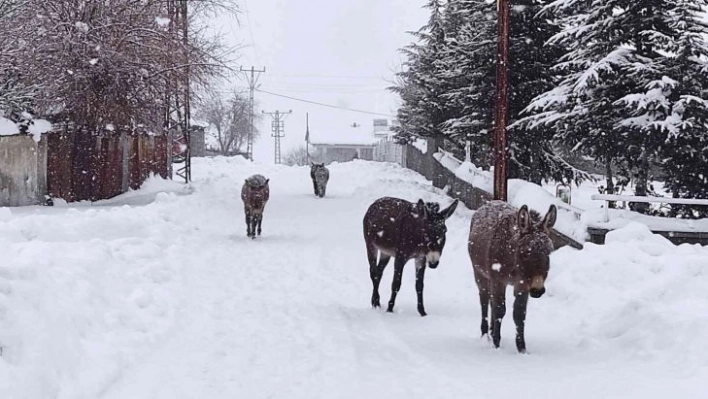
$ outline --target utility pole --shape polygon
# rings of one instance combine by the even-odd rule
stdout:
[[[282,112],[277,110],[274,112],[267,112],[263,111],[264,114],[270,115],[273,120],[271,124],[272,136],[275,140],[275,164],[281,164],[281,144],[280,140],[284,135],[284,120],[285,116],[292,113],[292,109],[286,112]]]
[[[306,136],[305,134],[306,147],[307,159],[308,163],[310,162],[309,145],[310,134],[309,129],[309,113],[306,113]]]
[[[174,164],[183,164],[183,166],[174,171],[176,175],[184,179],[187,183],[191,181],[191,103],[190,78],[191,74],[189,48],[189,10],[187,0],[167,0],[166,4],[168,17],[171,22],[169,26],[169,34],[176,44],[179,41],[182,45],[183,57],[180,61],[185,66],[184,75],[176,85],[168,79],[166,98],[165,128],[167,128],[171,163],[170,168],[174,170]],[[180,51],[173,48],[174,44],[170,44],[170,52]]]
[[[239,68],[241,72],[250,72],[250,77],[247,73],[245,74],[248,80],[250,92],[249,98],[250,106],[251,110],[249,116],[249,131],[247,139],[247,159],[253,161],[253,147],[254,125],[254,93],[257,81],[257,77],[256,73],[265,73],[265,67],[261,70],[256,70],[253,66],[249,69],[243,69],[243,67]]]
[[[509,33],[510,15],[509,0],[497,0],[499,34],[496,79],[497,91],[495,113],[495,132],[494,143],[495,159],[494,182],[494,199],[497,200],[507,201],[507,190],[508,168],[507,152],[508,140],[507,136],[508,112],[508,76],[509,54]]]

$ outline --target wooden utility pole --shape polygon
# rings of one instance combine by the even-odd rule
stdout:
[[[284,120],[285,116],[292,113],[292,110],[286,112],[282,112],[277,110],[274,112],[267,112],[263,111],[264,114],[270,115],[273,120],[271,126],[272,124],[272,136],[275,140],[274,158],[275,164],[281,164],[281,138],[284,137]]]
[[[495,129],[494,146],[495,158],[494,181],[494,199],[497,200],[507,201],[507,190],[508,168],[507,150],[508,144],[507,130],[508,118],[508,76],[509,54],[509,33],[510,15],[509,0],[497,0],[498,12],[498,26],[499,34],[498,51],[496,75],[496,89],[497,91],[495,113]]]
[[[254,73],[265,73],[265,67],[261,70],[255,70],[253,66],[249,69],[243,69],[243,67],[239,68],[241,72],[250,72],[250,76],[246,74],[248,80],[250,92],[249,100],[250,104],[249,125],[249,131],[247,139],[247,159],[253,161],[254,121],[254,91],[256,86],[257,80],[257,76],[259,76]]]

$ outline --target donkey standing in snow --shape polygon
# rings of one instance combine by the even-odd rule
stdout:
[[[499,348],[500,340],[501,322],[506,313],[505,292],[507,284],[514,286],[514,300],[513,318],[516,325],[516,345],[519,352],[525,353],[524,327],[529,293],[534,298],[540,298],[545,292],[544,283],[549,271],[549,256],[554,249],[548,233],[555,223],[557,214],[556,207],[552,204],[542,221],[537,212],[528,210],[526,204],[517,212],[512,206],[500,201],[491,201],[478,209],[472,217],[468,248],[478,288],[482,314],[481,331],[483,336],[488,333],[488,309],[491,298],[492,339],[495,347]]]
[[[416,287],[418,312],[422,316],[426,316],[423,301],[424,276],[426,264],[432,269],[437,268],[445,243],[447,229],[444,222],[454,213],[458,203],[457,199],[447,208],[441,211],[438,203],[426,203],[421,199],[416,204],[397,198],[384,197],[377,200],[368,208],[363,221],[363,227],[373,289],[371,303],[374,308],[380,307],[379,285],[385,268],[389,262],[391,257],[395,257],[392,289],[387,311],[392,313],[397,295],[400,288],[404,265],[411,259],[416,260]]]
[[[312,179],[315,195],[321,198],[325,196],[326,188],[329,178],[329,170],[325,167],[324,163],[319,164],[311,163],[311,168],[310,175]]]
[[[242,187],[241,194],[241,199],[243,200],[246,219],[248,237],[255,238],[256,234],[261,235],[261,227],[264,207],[269,199],[269,180],[262,175],[256,174],[246,179]]]

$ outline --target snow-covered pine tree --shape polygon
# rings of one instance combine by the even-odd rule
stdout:
[[[667,136],[662,144],[663,166],[666,176],[666,188],[677,198],[708,198],[708,46],[705,41],[708,36],[708,25],[704,11],[708,5],[706,0],[681,1],[675,9],[669,22],[671,29],[678,34],[665,38],[672,55],[664,60],[667,75],[677,79],[670,84],[671,92],[669,96],[672,106],[671,113],[664,125]],[[704,207],[688,207],[672,206],[673,213],[687,218],[708,217],[708,209]]]
[[[676,0],[556,0],[546,8],[560,16],[559,23],[565,28],[549,42],[560,43],[570,49],[555,69],[565,76],[560,85],[538,97],[529,108],[537,113],[523,122],[533,125],[550,125],[556,129],[556,140],[575,146],[575,150],[591,155],[603,163],[618,162],[627,163],[638,171],[637,194],[646,195],[648,167],[651,161],[656,159],[664,139],[665,121],[671,109],[671,101],[668,97],[674,79],[667,76],[663,62],[668,56],[667,39],[678,33],[669,23],[680,2]]]
[[[540,12],[549,4],[550,0],[514,0],[512,4],[510,33],[511,37],[510,60],[510,96],[509,100],[510,122],[515,122],[520,118],[523,111],[535,97],[555,87],[557,80],[551,68],[564,53],[564,48],[557,43],[547,43],[549,39],[560,31],[560,27]],[[510,156],[510,176],[524,179],[540,184],[543,179],[574,181],[582,180],[586,176],[568,164],[555,151],[552,144],[554,133],[553,129],[541,126],[532,129],[528,126],[518,125],[509,130]]]
[[[401,50],[406,58],[403,66],[404,70],[397,74],[397,84],[390,89],[401,97],[402,103],[397,116],[401,126],[394,127],[399,141],[408,142],[417,137],[434,139],[436,146],[442,146],[443,138],[440,128],[441,123],[445,121],[445,105],[441,98],[439,73],[436,64],[444,39],[442,10],[443,6],[442,0],[429,0],[425,7],[430,10],[430,17],[428,23],[416,32],[411,32],[417,41]]]
[[[480,166],[489,166],[491,160],[496,88],[497,22],[497,11],[494,3],[482,0],[450,0],[445,10],[445,47],[438,64],[444,89],[443,97],[448,101],[450,119],[445,122],[443,130],[446,137],[462,145],[468,138],[472,144],[472,160]],[[538,13],[548,1],[542,0],[520,0],[514,3],[511,16],[510,93],[510,119],[512,123],[519,118],[521,112],[534,97],[553,87],[555,77],[549,69],[563,53],[559,45],[544,45],[559,29],[547,18],[539,17]],[[542,179],[558,179],[577,180],[583,177],[582,173],[573,168],[555,153],[551,144],[553,133],[551,129],[519,127],[510,131],[511,159],[511,177],[518,177],[540,183]]]
[[[494,5],[482,0],[454,0],[449,2],[445,10],[445,46],[437,63],[443,88],[443,96],[449,110],[447,119],[443,125],[443,134],[461,148],[468,139],[471,143],[471,156],[474,163],[482,167],[488,167],[491,163],[492,129],[494,121],[495,79],[497,43],[496,36],[496,16],[494,12]]]

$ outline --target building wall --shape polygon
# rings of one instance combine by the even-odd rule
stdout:
[[[38,143],[30,136],[26,135],[0,136],[0,206],[22,206],[42,204],[45,200],[44,195],[46,191],[47,180],[46,173],[47,149],[46,140],[42,140]]]
[[[335,162],[348,162],[355,159],[372,160],[374,159],[373,151],[373,147],[369,146],[358,147],[352,146],[341,147],[333,146],[316,146],[316,153],[312,155],[314,160],[328,164]]]

